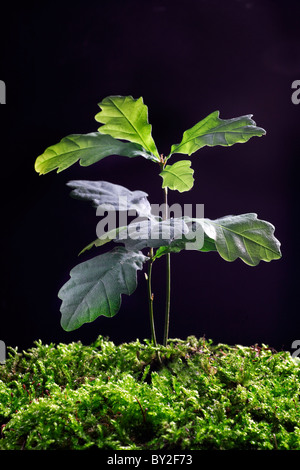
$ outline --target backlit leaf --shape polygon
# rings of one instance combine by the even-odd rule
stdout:
[[[168,158],[175,153],[181,153],[190,155],[205,146],[214,146],[218,145],[225,146],[230,146],[236,143],[243,143],[248,141],[251,137],[265,135],[266,131],[260,127],[256,127],[256,123],[251,119],[253,115],[247,115],[235,118],[223,120],[219,118],[219,111],[215,111],[199,122],[196,125],[184,132],[181,142],[172,146]]]
[[[148,108],[143,102],[143,98],[135,99],[131,96],[109,96],[99,103],[101,110],[95,117],[95,120],[103,124],[98,130],[103,134],[108,134],[118,139],[122,139],[139,144],[150,153],[155,155],[158,162],[159,160],[159,155],[155,144],[151,134],[151,126],[148,121]]]
[[[101,134],[97,132],[86,134],[75,134],[65,137],[58,143],[49,147],[36,159],[35,166],[35,170],[40,174],[44,174],[57,169],[58,173],[64,170],[79,161],[81,166],[88,166],[103,159],[104,158],[111,155],[117,155],[131,157],[142,156],[147,159],[153,160],[155,157],[149,153],[138,144],[119,141],[108,135]]]
[[[194,171],[190,166],[192,161],[187,160],[183,160],[177,162],[172,165],[166,165],[160,175],[163,179],[163,188],[167,187],[173,190],[177,190],[180,192],[188,191],[193,187],[194,181],[193,175]]]

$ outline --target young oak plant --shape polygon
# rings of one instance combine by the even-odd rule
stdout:
[[[256,126],[251,114],[224,120],[219,117],[219,111],[215,111],[183,133],[181,141],[171,146],[170,152],[166,157],[160,154],[152,137],[151,126],[148,121],[148,110],[141,97],[137,100],[130,96],[109,96],[99,103],[100,110],[94,118],[101,124],[97,132],[69,135],[56,144],[49,147],[36,159],[35,170],[40,174],[45,174],[53,170],[62,171],[79,161],[81,166],[89,166],[112,154],[131,158],[140,156],[159,166],[164,198],[162,216],[153,213],[145,192],[139,190],[131,191],[122,186],[103,181],[75,180],[67,184],[72,188],[71,197],[88,201],[97,207],[97,215],[104,215],[104,211],[133,211],[139,217],[129,224],[98,233],[98,238],[87,246],[82,252],[113,241],[116,245],[112,250],[98,255],[75,266],[70,273],[70,278],[57,294],[61,300],[61,326],[67,331],[74,330],[102,315],[112,317],[120,310],[122,294],[131,295],[137,287],[137,272],[147,264],[148,269],[146,273],[151,333],[152,342],[157,345],[153,314],[152,267],[156,259],[166,256],[166,301],[163,345],[167,344],[169,332],[171,281],[170,255],[186,249],[192,249],[202,252],[216,251],[225,260],[230,262],[239,258],[248,265],[255,266],[261,261],[269,262],[281,258],[280,243],[274,236],[274,227],[271,223],[258,219],[255,213],[227,216],[213,220],[202,217],[180,216],[171,218],[168,203],[168,191],[188,192],[193,186],[194,178],[190,160],[184,159],[169,165],[169,161],[174,154],[192,155],[204,146],[231,146],[236,143],[245,143],[252,137],[265,135],[265,130]]]

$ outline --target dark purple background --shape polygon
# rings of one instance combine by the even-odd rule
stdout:
[[[184,131],[216,109],[224,119],[252,113],[257,124],[267,130],[267,135],[233,147],[204,148],[191,157],[195,180],[194,188],[188,193],[171,192],[169,203],[205,203],[205,217],[215,218],[225,215],[252,212],[276,225],[276,236],[282,241],[282,260],[250,267],[239,260],[228,264],[215,253],[184,252],[172,256],[172,301],[170,336],[184,338],[188,335],[205,336],[216,342],[245,344],[264,343],[276,348],[291,350],[292,341],[300,338],[299,318],[298,175],[300,107],[291,102],[291,83],[300,77],[299,2],[283,2],[228,0],[189,0],[123,1],[111,0],[107,2],[62,2],[61,6],[35,2],[7,10],[1,35],[1,77],[7,88],[7,104],[1,107],[1,179],[2,223],[1,264],[2,278],[0,339],[12,346],[30,347],[35,339],[50,342],[81,340],[89,344],[101,333],[117,343],[150,336],[145,281],[140,271],[138,290],[130,297],[124,296],[120,312],[112,319],[102,317],[72,333],[65,333],[60,326],[58,290],[68,278],[70,269],[79,262],[77,253],[95,237],[97,218],[94,209],[87,204],[71,199],[65,183],[72,179],[99,179],[146,191],[152,203],[162,203],[161,181],[156,166],[141,158],[110,157],[88,168],[75,165],[60,174],[52,173],[40,177],[34,170],[34,161],[45,149],[68,134],[93,132],[99,127],[93,117],[99,110],[97,103],[110,94],[143,96],[153,128],[153,136],[161,153],[168,154],[171,144],[180,142]],[[155,312],[158,339],[162,341],[162,324],[164,313],[164,259],[154,265]],[[186,157],[176,154],[172,162]]]

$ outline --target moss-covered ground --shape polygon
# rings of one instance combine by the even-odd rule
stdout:
[[[0,366],[0,450],[34,449],[39,450],[99,449],[108,450],[212,450],[233,449],[250,450],[267,449],[300,450],[300,364],[287,352],[277,352],[264,345],[251,347],[216,345],[202,338],[189,337],[186,341],[172,339],[167,347],[160,346],[158,351],[146,340],[117,345],[100,336],[94,344],[87,346],[80,343],[45,345],[37,341],[33,348],[19,353],[17,349],[9,349],[6,363]]]

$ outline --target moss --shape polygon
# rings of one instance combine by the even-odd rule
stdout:
[[[148,449],[152,450],[180,448],[188,450],[199,449],[300,449],[299,402],[300,369],[297,360],[293,359],[288,352],[276,352],[264,345],[249,347],[221,345],[190,336],[186,341],[170,340],[167,347],[159,346],[158,351],[147,340],[117,345],[100,336],[94,344],[87,346],[80,343],[45,345],[37,341],[32,349],[20,353],[17,349],[9,349],[7,363],[0,367],[0,419],[1,431],[0,450],[29,449],[100,449],[129,450]]]

